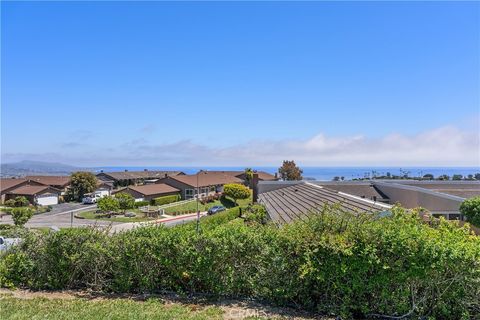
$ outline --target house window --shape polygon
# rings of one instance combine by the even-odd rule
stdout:
[[[194,190],[192,189],[185,189],[185,199],[188,199],[193,198],[194,192]]]

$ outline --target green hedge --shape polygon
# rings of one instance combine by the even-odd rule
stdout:
[[[139,201],[135,202],[134,207],[135,205],[135,208],[143,207],[149,205],[150,203],[150,201],[144,200],[143,201]]]
[[[221,296],[234,296],[258,298],[282,305],[295,306],[326,314],[340,315],[344,318],[359,318],[372,317],[376,314],[398,316],[411,312],[414,317],[426,316],[441,319],[467,319],[477,317],[480,303],[480,238],[471,234],[467,227],[460,228],[452,223],[441,220],[431,226],[422,222],[416,215],[395,207],[392,217],[379,218],[369,215],[354,215],[331,208],[326,208],[310,219],[278,228],[269,224],[245,222],[238,217],[238,207],[201,220],[201,233],[196,235],[194,223],[172,228],[158,227],[144,227],[113,235],[94,229],[69,229],[49,234],[29,235],[20,246],[0,259],[0,284],[4,286],[21,286],[34,289],[90,289],[114,292],[154,292],[173,290],[179,293],[204,293]]]
[[[175,202],[180,200],[181,198],[179,194],[174,194],[176,195],[171,195],[154,198],[152,202],[153,202],[154,205],[158,205],[159,206]]]

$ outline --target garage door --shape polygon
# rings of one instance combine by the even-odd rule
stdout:
[[[45,205],[43,206],[49,205],[53,205],[58,204],[58,195],[46,194],[45,195],[41,195],[37,197],[37,203],[40,205]]]

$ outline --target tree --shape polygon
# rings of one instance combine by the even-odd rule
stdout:
[[[456,180],[459,181],[457,180],[461,180],[463,179],[463,175],[459,174],[455,174],[452,176],[452,180]]]
[[[441,174],[438,178],[438,180],[450,180],[450,177],[448,175],[444,174],[442,176]]]
[[[474,176],[474,177],[476,180],[480,180],[480,173],[476,173]]]
[[[29,201],[26,197],[22,196],[18,196],[16,197],[15,198],[15,207],[24,207],[29,206],[30,202]]]
[[[252,178],[253,180],[253,175],[254,171],[250,168],[245,168],[245,172],[244,170],[245,176],[245,180],[247,185],[250,186],[251,186]]]
[[[29,208],[22,207],[12,208],[11,215],[15,225],[18,226],[24,226],[33,215],[33,210]]]
[[[425,174],[424,176],[423,174],[423,179],[428,180],[433,180],[434,178],[433,174]]]
[[[479,196],[464,200],[460,206],[460,212],[467,217],[469,222],[478,227],[480,227],[480,196]]]
[[[102,198],[98,200],[97,205],[98,209],[99,209],[104,212],[109,212],[113,211],[114,212],[119,211],[120,208],[119,201],[115,198],[111,196],[107,196]]]
[[[133,196],[127,193],[122,192],[115,195],[115,199],[118,201],[119,207],[121,210],[125,210],[134,208],[135,206],[135,200]]]
[[[71,175],[71,183],[70,187],[69,192],[71,196],[74,200],[81,200],[86,193],[93,192],[96,188],[97,182],[97,178],[92,173],[88,172],[76,172]]]
[[[295,162],[292,160],[293,161],[284,160],[282,165],[279,169],[278,171],[282,180],[287,181],[302,180],[302,176],[303,170],[296,166]]]
[[[237,184],[231,183],[233,184],[225,184],[224,187],[223,191],[225,195],[233,199],[235,203],[236,206],[237,204],[237,200],[240,199],[246,199],[250,196],[251,192],[249,188],[243,185]]]
[[[333,181],[340,181],[340,177],[339,176],[335,176],[333,179]]]

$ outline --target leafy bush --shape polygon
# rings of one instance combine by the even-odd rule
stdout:
[[[120,193],[115,194],[115,200],[117,200],[119,205],[119,207],[121,210],[125,210],[132,209],[135,207],[135,198],[131,195],[127,193],[122,192]]]
[[[201,234],[195,233],[195,224],[188,224],[168,229],[162,226],[149,226],[109,236],[106,231],[102,232],[90,228],[66,230],[48,234],[30,234],[23,243],[0,259],[0,284],[4,286],[14,285],[38,289],[70,289],[87,288],[117,292],[153,292],[172,290],[181,293],[199,293],[260,298],[284,305],[292,305],[324,313],[340,315],[344,318],[361,317],[372,317],[376,314],[398,316],[407,314],[444,319],[467,319],[478,314],[480,306],[480,238],[471,234],[469,229],[441,219],[429,225],[420,220],[417,214],[394,208],[390,217],[380,218],[370,215],[344,213],[335,208],[325,207],[310,218],[278,228],[269,224],[246,224],[238,218],[239,207],[201,220]],[[260,207],[251,212],[261,212]]]
[[[33,215],[34,213],[32,209],[23,207],[19,207],[17,208],[13,208],[11,212],[12,218],[16,226],[24,226]]]
[[[250,196],[251,192],[249,188],[243,185],[233,183],[231,184],[225,184],[224,186],[223,193],[227,196],[233,199],[236,205],[238,199],[246,199]]]
[[[480,227],[480,195],[479,197],[475,197],[468,199],[464,201],[463,202],[460,207],[460,212],[467,217],[469,222],[476,226]]]
[[[153,199],[153,204],[159,206],[163,205],[168,204],[179,201],[181,197],[180,196],[179,194],[174,194],[176,195],[171,195],[159,197]]]
[[[245,211],[245,221],[250,222],[264,224],[266,224],[268,220],[267,217],[267,212],[264,206],[260,205],[256,204],[258,205],[249,205]]]
[[[107,196],[102,198],[98,200],[97,205],[98,209],[104,212],[115,212],[120,210],[120,208],[119,201],[115,198],[111,196]]]
[[[15,199],[8,199],[10,200],[6,200],[4,203],[5,206],[10,207],[15,207]]]
[[[143,207],[149,205],[150,203],[150,201],[138,201],[134,203],[135,208]]]
[[[26,197],[22,196],[18,196],[13,199],[8,199],[10,200],[5,201],[4,205],[8,207],[26,207],[30,205],[30,203]]]

